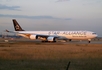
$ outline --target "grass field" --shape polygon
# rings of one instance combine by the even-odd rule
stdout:
[[[26,43],[8,43],[0,44],[0,70],[66,70],[67,63],[70,61],[71,63],[69,69],[70,70],[102,70],[102,44],[48,44],[44,43],[46,44],[35,43],[37,44],[33,43],[28,43],[24,42]]]

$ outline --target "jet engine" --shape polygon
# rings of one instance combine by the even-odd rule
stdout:
[[[47,40],[53,42],[55,41],[55,37],[48,37]]]
[[[33,39],[38,39],[38,36],[36,35],[30,35],[30,37],[28,38]]]

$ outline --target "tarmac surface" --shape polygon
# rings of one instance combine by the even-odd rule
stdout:
[[[102,44],[102,41],[92,41],[89,43],[87,42],[89,41],[73,41],[71,42],[66,42],[67,44],[71,43],[75,44]]]
[[[62,40],[60,40],[54,43],[48,42],[42,42],[39,40],[35,40],[23,39],[18,39],[12,40],[4,39],[0,39],[0,43],[19,43],[17,42],[26,43],[44,43],[55,44],[102,44],[102,40],[93,40],[89,43],[88,42],[87,40],[85,41],[82,40],[82,41],[77,40],[69,41],[66,42]]]

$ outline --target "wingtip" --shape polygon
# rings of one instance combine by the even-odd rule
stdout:
[[[7,29],[4,31],[9,32]]]

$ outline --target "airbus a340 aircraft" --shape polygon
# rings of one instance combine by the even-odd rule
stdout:
[[[89,31],[27,31],[23,30],[16,20],[17,19],[13,19],[13,22],[15,31],[8,31],[7,29],[7,32],[10,32],[17,33],[17,34],[26,38],[33,39],[39,39],[43,41],[41,42],[56,42],[57,39],[68,40],[72,41],[71,40],[73,39],[78,40],[88,40],[90,44],[91,39],[97,37],[97,34],[95,32]]]

